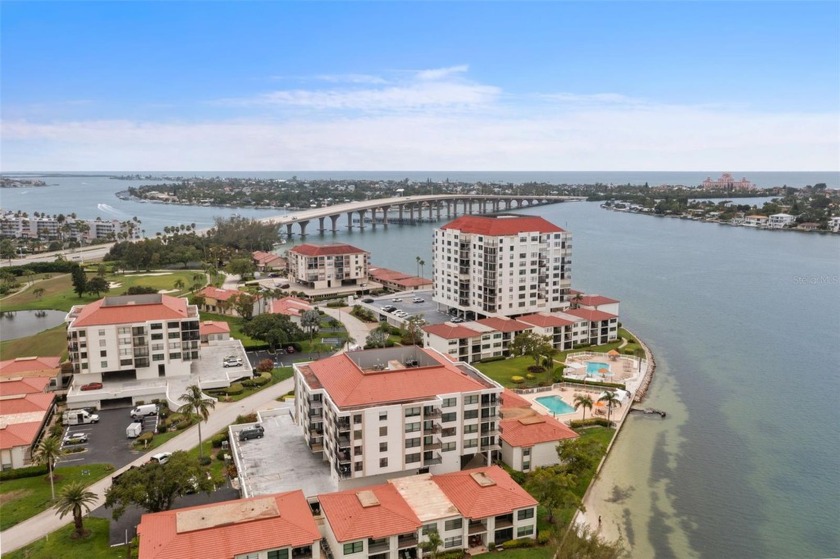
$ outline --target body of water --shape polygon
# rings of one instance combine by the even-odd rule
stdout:
[[[538,214],[573,233],[573,287],[621,299],[622,323],[648,342],[657,357],[658,371],[645,405],[668,411],[667,420],[630,416],[605,467],[598,493],[608,519],[617,519],[634,558],[709,557],[787,558],[840,556],[840,402],[840,380],[837,350],[840,345],[840,236],[773,232],[601,210],[597,203],[569,203],[522,210],[527,214]],[[118,200],[112,194],[134,183],[98,178],[46,179],[57,187],[3,191],[3,208],[79,214],[84,217],[140,217],[148,233],[178,223],[210,224],[214,215],[240,214],[258,216],[277,212],[170,206]],[[371,251],[374,264],[417,274],[417,257],[425,260],[425,276],[430,276],[433,223],[308,237],[309,242],[343,241]],[[346,173],[295,173],[304,178],[447,178],[451,180],[545,180],[551,182],[682,182],[690,185],[718,172],[706,173]],[[837,188],[837,174],[742,173],[762,186],[781,184],[800,186],[824,181]]]
[[[130,187],[156,183],[160,181],[127,181],[110,179],[104,173],[100,176],[77,176],[51,175],[42,177],[49,186],[36,188],[4,189],[0,190],[0,206],[5,210],[69,214],[75,212],[80,218],[94,218],[128,220],[135,216],[140,218],[147,236],[153,236],[166,226],[196,223],[198,228],[211,227],[214,217],[238,214],[248,217],[266,217],[284,213],[275,209],[262,210],[243,208],[205,207],[189,207],[118,199],[115,194]],[[424,180],[504,183],[543,182],[555,184],[642,184],[646,182],[653,186],[664,184],[698,185],[707,177],[718,178],[721,173],[716,171],[702,172],[413,172],[214,172],[178,171],[162,173],[140,170],[141,175],[248,177],[286,179],[296,176],[302,179],[399,180],[408,179],[418,181]],[[735,177],[745,176],[763,188],[784,185],[799,187],[823,182],[832,188],[840,188],[840,174],[833,172],[786,173],[734,172]],[[37,173],[26,173],[19,176],[37,177]]]
[[[48,310],[23,310],[19,311],[0,312],[0,332],[2,332],[2,340],[10,340],[30,336],[42,331],[55,327],[62,323],[67,313],[62,311]]]

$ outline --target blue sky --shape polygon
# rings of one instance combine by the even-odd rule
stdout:
[[[706,170],[838,170],[840,162],[840,2],[628,2],[592,2],[1,2],[2,170]]]

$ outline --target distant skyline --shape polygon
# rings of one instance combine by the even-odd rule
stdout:
[[[181,170],[277,171],[294,170],[677,171],[710,169],[760,171],[840,171],[840,2],[630,2],[601,2],[2,2],[0,22],[0,109],[2,113],[0,171]]]

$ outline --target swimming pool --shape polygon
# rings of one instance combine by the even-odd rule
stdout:
[[[536,397],[535,401],[546,408],[554,414],[565,414],[572,413],[575,411],[574,407],[570,406],[559,397],[554,395],[550,396]]]
[[[610,371],[609,364],[601,362],[587,362],[587,374],[592,375],[597,375],[601,369],[607,369],[605,370]]]

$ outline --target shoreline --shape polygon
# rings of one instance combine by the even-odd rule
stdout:
[[[621,418],[616,426],[616,432],[609,444],[581,501],[582,507],[575,513],[571,525],[579,529],[587,526],[592,534],[596,534],[606,540],[613,542],[623,538],[620,519],[604,516],[605,512],[593,495],[597,492],[594,490],[610,480],[602,477],[601,473],[611,454],[612,449],[621,434],[625,421],[629,415],[632,404],[643,401],[654,376],[656,365],[654,354],[643,340],[630,330],[625,327],[626,331],[636,339],[645,352],[646,365],[644,375],[639,388],[635,393],[632,401],[623,411]],[[627,541],[622,542],[627,545]]]

